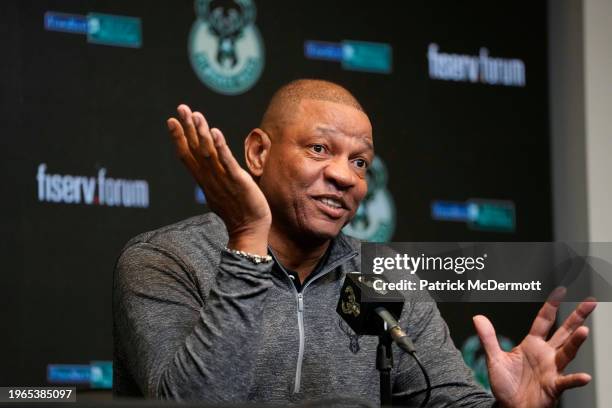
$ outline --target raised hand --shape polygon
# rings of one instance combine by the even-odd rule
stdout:
[[[183,104],[177,107],[178,119],[173,117],[166,121],[179,157],[204,191],[209,207],[225,221],[229,236],[228,247],[261,255],[266,255],[268,235],[271,223],[271,213],[266,198],[251,176],[238,163],[229,148],[221,131],[215,128],[210,129],[206,120],[200,112],[192,112],[188,106]]]
[[[493,393],[502,407],[523,407],[527,408],[554,407],[563,390],[586,385],[591,379],[590,375],[583,373],[563,374],[563,370],[574,358],[578,350],[587,337],[589,330],[583,323],[596,306],[596,302],[589,300],[582,302],[547,341],[547,336],[556,319],[557,312],[564,290],[559,290],[552,298],[543,305],[533,323],[529,333],[518,346],[508,352],[502,351],[497,340],[494,328],[490,321],[485,316],[474,316],[474,323],[486,353],[489,377]]]

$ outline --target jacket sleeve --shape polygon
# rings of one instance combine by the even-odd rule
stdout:
[[[435,302],[431,298],[421,301],[407,303],[400,324],[414,341],[418,356],[427,371],[431,381],[432,389],[431,398],[427,406],[436,407],[448,406],[457,407],[476,407],[483,408],[496,406],[494,397],[488,393],[474,380],[472,371],[466,366],[459,350],[455,347],[446,324],[440,314]],[[425,397],[426,384],[421,371],[411,356],[396,349],[395,352],[399,354],[399,362],[396,368],[393,393],[394,399],[403,405],[418,407]]]
[[[272,284],[270,278],[271,263],[255,265],[248,260],[225,251],[221,252],[219,264],[208,294],[203,294],[194,274],[180,258],[167,250],[149,243],[138,243],[126,249],[119,258],[114,275],[113,308],[115,323],[115,335],[124,352],[125,365],[146,397],[181,401],[202,400],[213,402],[246,400],[248,387],[254,377],[252,357],[261,340],[261,321],[267,290]]]

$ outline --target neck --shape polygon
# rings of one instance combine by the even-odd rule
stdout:
[[[283,266],[293,271],[297,272],[301,283],[311,274],[321,258],[325,253],[330,243],[330,239],[314,242],[306,243],[303,241],[297,241],[288,237],[288,234],[272,225],[270,231],[268,238],[268,243]]]

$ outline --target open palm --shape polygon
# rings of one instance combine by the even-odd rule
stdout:
[[[559,304],[559,300],[549,300],[543,305],[534,321],[529,333],[518,346],[508,352],[504,352],[500,347],[492,324],[485,316],[474,316],[474,323],[486,353],[489,377],[493,393],[502,407],[551,407],[555,405],[559,396],[564,390],[585,385],[592,379],[587,373],[563,374],[563,370],[572,361],[580,347],[588,335],[588,328],[582,324],[596,306],[596,302],[589,300],[582,302],[547,341],[547,337],[555,321]],[[563,295],[558,293],[555,299]]]

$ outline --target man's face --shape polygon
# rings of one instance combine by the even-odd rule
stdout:
[[[371,124],[365,113],[347,105],[311,99],[303,99],[290,123],[283,126],[279,134],[272,135],[272,145],[260,181],[260,185],[271,207],[273,224],[276,228],[290,234],[300,234],[299,239],[330,239],[337,235],[343,226],[350,221],[367,191],[366,171],[374,157]]]

